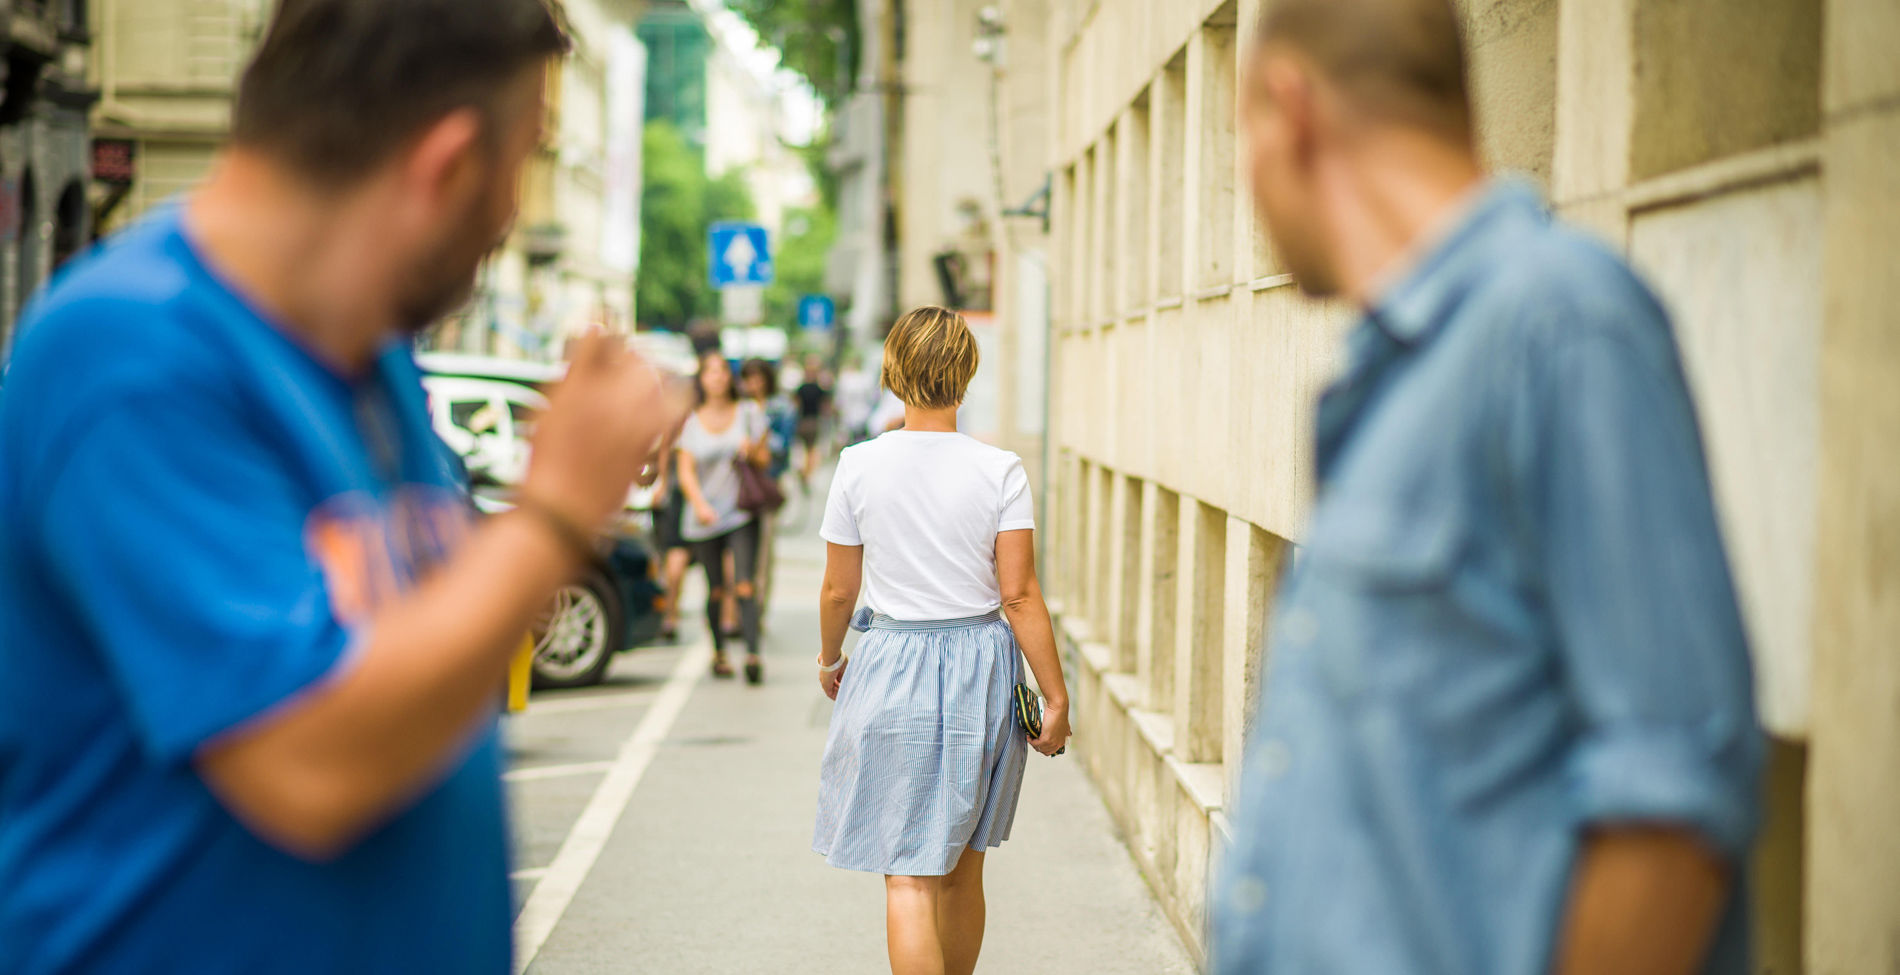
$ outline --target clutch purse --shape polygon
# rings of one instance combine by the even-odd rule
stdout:
[[[1031,740],[1038,738],[1042,733],[1042,721],[1043,707],[1040,697],[1024,683],[1020,682],[1014,687],[1014,696],[1016,715],[1019,726]],[[1060,755],[1066,752],[1066,745],[1053,754]]]

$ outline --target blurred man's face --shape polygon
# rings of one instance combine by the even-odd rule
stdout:
[[[545,89],[543,66],[537,64],[524,72],[498,102],[487,124],[495,127],[482,142],[469,148],[471,168],[480,175],[444,201],[440,231],[413,263],[400,308],[405,322],[419,330],[464,304],[472,296],[481,263],[505,241],[517,215],[522,171],[541,137]]]
[[[1306,293],[1320,298],[1337,293],[1336,277],[1331,267],[1314,172],[1317,137],[1311,76],[1297,59],[1269,49],[1255,54],[1243,92],[1243,119],[1251,187],[1258,214],[1265,225],[1279,261]]]

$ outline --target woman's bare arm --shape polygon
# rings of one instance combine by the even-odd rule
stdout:
[[[862,578],[863,547],[828,543],[826,565],[820,600],[821,646],[820,666],[829,666],[838,662],[851,617],[857,604]],[[820,672],[820,682],[828,697],[834,698],[843,673],[842,668],[829,673]]]
[[[1051,622],[1036,573],[1033,530],[1024,529],[998,533],[996,544],[996,563],[1003,610],[1015,633],[1017,641],[1044,697],[1044,736],[1031,743],[1045,754],[1052,754],[1064,745],[1069,734],[1068,712],[1069,699]]]
[[[698,476],[696,462],[692,454],[684,450],[678,450],[675,457],[675,473],[679,480],[679,484],[684,496],[690,505],[699,506],[706,503]]]

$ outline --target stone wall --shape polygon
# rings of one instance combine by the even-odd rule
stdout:
[[[1775,738],[1755,887],[1760,972],[1900,971],[1900,834],[1891,829],[1900,759],[1900,455],[1900,274],[1894,271],[1900,212],[1900,12],[1881,0],[1591,0],[1461,0],[1485,158],[1543,184],[1559,211],[1623,248],[1671,306],[1702,415],[1715,484],[1760,674],[1760,712]],[[1050,138],[1056,202],[1052,249],[1054,542],[1049,573],[1076,673],[1078,748],[1185,937],[1200,945],[1209,867],[1227,827],[1224,811],[1257,691],[1272,581],[1297,550],[1310,500],[1313,399],[1336,367],[1349,312],[1298,297],[1253,221],[1236,131],[1235,83],[1261,0],[1054,0],[1046,56],[1059,117]]]

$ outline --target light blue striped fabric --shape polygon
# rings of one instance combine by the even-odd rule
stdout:
[[[867,631],[853,652],[838,694],[823,760],[813,849],[839,868],[902,876],[939,876],[949,873],[965,849],[988,850],[1008,839],[1014,818],[1028,746],[1013,714],[1013,688],[1022,678],[1022,663],[1011,631],[998,612],[972,619],[913,623],[860,614],[853,627]]]

